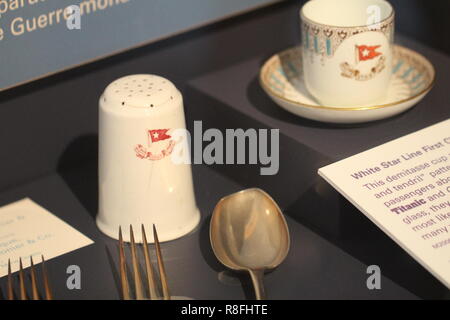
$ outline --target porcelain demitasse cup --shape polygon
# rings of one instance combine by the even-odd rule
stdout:
[[[394,23],[395,15],[394,10],[390,3],[384,0],[309,0],[300,11],[302,32],[303,68],[305,85],[309,91],[322,105],[338,107],[360,107],[380,103],[386,95],[392,72],[392,51],[394,35]]]

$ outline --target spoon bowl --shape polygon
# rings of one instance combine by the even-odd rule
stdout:
[[[255,289],[257,300],[265,299],[263,280],[264,272],[278,267],[285,259],[289,250],[290,242],[288,227],[282,212],[274,200],[263,190],[256,188],[252,188],[235,193],[221,199],[216,206],[213,213],[210,226],[210,239],[213,250],[219,261],[229,268],[236,271],[246,271],[250,273]]]

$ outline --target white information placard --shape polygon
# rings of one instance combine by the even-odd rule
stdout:
[[[30,266],[30,256],[32,256],[35,264],[40,263],[42,255],[48,260],[61,255],[88,245],[92,244],[93,241],[45,209],[29,199],[24,199],[0,208],[0,277],[7,275],[8,271],[8,260],[10,260],[12,272],[19,270],[19,258],[22,258],[24,267]]]
[[[320,169],[319,174],[387,234],[445,285],[450,288],[450,119],[440,123],[343,160]]]

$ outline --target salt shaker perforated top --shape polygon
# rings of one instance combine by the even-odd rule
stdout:
[[[200,214],[196,205],[194,194],[191,169],[189,164],[174,162],[171,156],[179,145],[187,141],[180,141],[180,135],[174,138],[173,133],[179,129],[185,129],[185,122],[182,95],[170,80],[154,75],[131,75],[119,79],[111,83],[105,90],[99,101],[99,212],[97,218],[97,224],[101,231],[117,240],[119,227],[122,226],[124,240],[129,241],[128,228],[130,224],[137,231],[143,223],[148,229],[153,224],[157,225],[160,241],[169,241],[180,237],[195,229],[200,219]]]

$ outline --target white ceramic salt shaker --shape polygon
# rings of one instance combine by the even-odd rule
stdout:
[[[102,232],[111,237],[117,239],[120,225],[125,241],[129,241],[129,226],[132,225],[135,233],[140,234],[141,223],[145,225],[147,230],[151,230],[153,224],[157,225],[159,241],[169,241],[186,235],[196,227],[200,219],[200,214],[195,201],[190,164],[178,164],[170,157],[180,142],[171,135],[178,129],[185,129],[185,122],[182,96],[173,83],[166,79],[155,75],[132,75],[118,79],[108,86],[99,101],[99,210],[97,218],[97,225]],[[140,236],[135,236],[137,241],[141,241]],[[147,236],[148,240],[152,240],[153,236]]]

